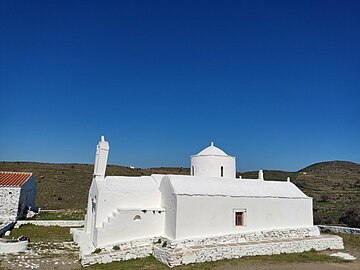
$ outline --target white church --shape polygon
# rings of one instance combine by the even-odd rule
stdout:
[[[191,175],[156,175],[138,177],[120,176],[105,176],[109,147],[109,143],[102,137],[97,146],[94,173],[89,193],[84,229],[71,229],[74,239],[80,245],[80,257],[84,265],[145,257],[151,255],[171,267],[184,264],[218,260],[225,258],[239,258],[245,256],[300,252],[311,250],[342,249],[344,244],[339,236],[320,235],[318,227],[313,225],[312,198],[307,196],[288,179],[284,181],[267,181],[260,170],[258,179],[250,179],[236,178],[236,164],[235,157],[230,156],[212,144],[191,158]]]

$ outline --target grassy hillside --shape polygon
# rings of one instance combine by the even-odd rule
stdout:
[[[288,172],[272,170],[264,170],[265,179],[270,180],[286,181],[286,177],[290,176],[292,182],[296,184],[305,194],[314,198],[314,217],[316,223],[329,224],[338,224],[341,216],[346,209],[350,207],[360,207],[360,164],[341,161],[326,162],[317,163],[295,172]],[[86,203],[88,192],[92,177],[93,169],[93,165],[85,164],[58,164],[23,162],[0,162],[0,171],[26,171],[33,172],[38,184],[37,201],[40,208],[47,209],[65,209],[84,210]],[[131,176],[150,175],[154,173],[169,174],[189,174],[189,168],[167,168],[133,169],[121,166],[109,165],[107,168],[107,175],[122,175]],[[243,172],[239,174],[244,178],[257,178],[257,172]]]
[[[264,171],[264,177],[268,180],[284,180],[290,175],[291,181],[299,187],[304,193],[313,198],[314,214],[314,220],[316,224],[342,224],[339,220],[346,210],[353,207],[360,208],[360,164],[344,161],[332,161],[313,164],[296,172],[270,171]],[[240,174],[245,178],[256,178],[258,172],[246,172]]]
[[[355,162],[343,161],[339,161],[335,160],[337,161],[331,161],[315,163],[300,170],[298,171],[301,172],[322,171],[353,171],[359,174],[360,172],[360,164],[354,163]]]
[[[339,223],[339,218],[347,208],[360,208],[360,164],[343,161],[332,161],[328,162],[317,163],[300,170],[301,175],[293,182],[307,194],[314,198],[314,218],[317,223],[330,223],[334,224]]]
[[[92,180],[93,168],[94,166],[90,164],[56,164],[46,163],[24,162],[0,162],[0,171],[18,171],[33,172],[37,182],[37,203],[40,208],[47,209],[84,209],[86,206],[88,191]],[[155,173],[168,174],[189,174],[189,169],[179,168],[170,168],[132,169],[123,166],[107,165],[106,175],[116,175],[133,176],[150,175]]]

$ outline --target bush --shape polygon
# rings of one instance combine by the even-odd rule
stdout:
[[[334,219],[329,216],[322,214],[323,213],[314,212],[314,224],[319,225],[327,225],[334,224]]]
[[[360,228],[360,207],[354,208],[356,207],[354,207],[346,210],[340,219],[340,221],[344,223],[350,227],[353,227]]]
[[[120,247],[118,245],[114,245],[113,248],[113,250],[120,250]]]
[[[100,253],[101,252],[101,248],[97,248],[92,252],[95,253]]]
[[[321,194],[319,202],[328,202],[332,199],[331,198],[329,194]]]

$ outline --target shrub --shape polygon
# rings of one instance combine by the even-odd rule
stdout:
[[[120,247],[118,245],[114,245],[113,248],[113,250],[120,250]]]
[[[354,208],[356,207],[353,207],[346,210],[340,219],[340,221],[344,223],[350,227],[353,227],[360,228],[360,207]]]
[[[95,253],[100,253],[101,252],[101,248],[97,248],[92,252]]]
[[[321,194],[319,202],[327,202],[331,201],[331,196],[328,194]]]
[[[314,214],[314,224],[319,225],[332,224],[334,223],[332,218],[330,216],[324,215],[321,213],[319,213],[315,211]]]

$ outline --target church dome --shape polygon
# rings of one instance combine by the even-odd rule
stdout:
[[[204,149],[195,156],[228,156],[224,151],[215,146],[214,145],[212,141],[211,145]]]
[[[211,145],[206,148],[196,155],[191,156],[191,170],[190,172],[192,176],[209,177],[213,177],[236,178],[236,168],[235,157],[229,156],[222,150],[214,146],[212,141]]]

